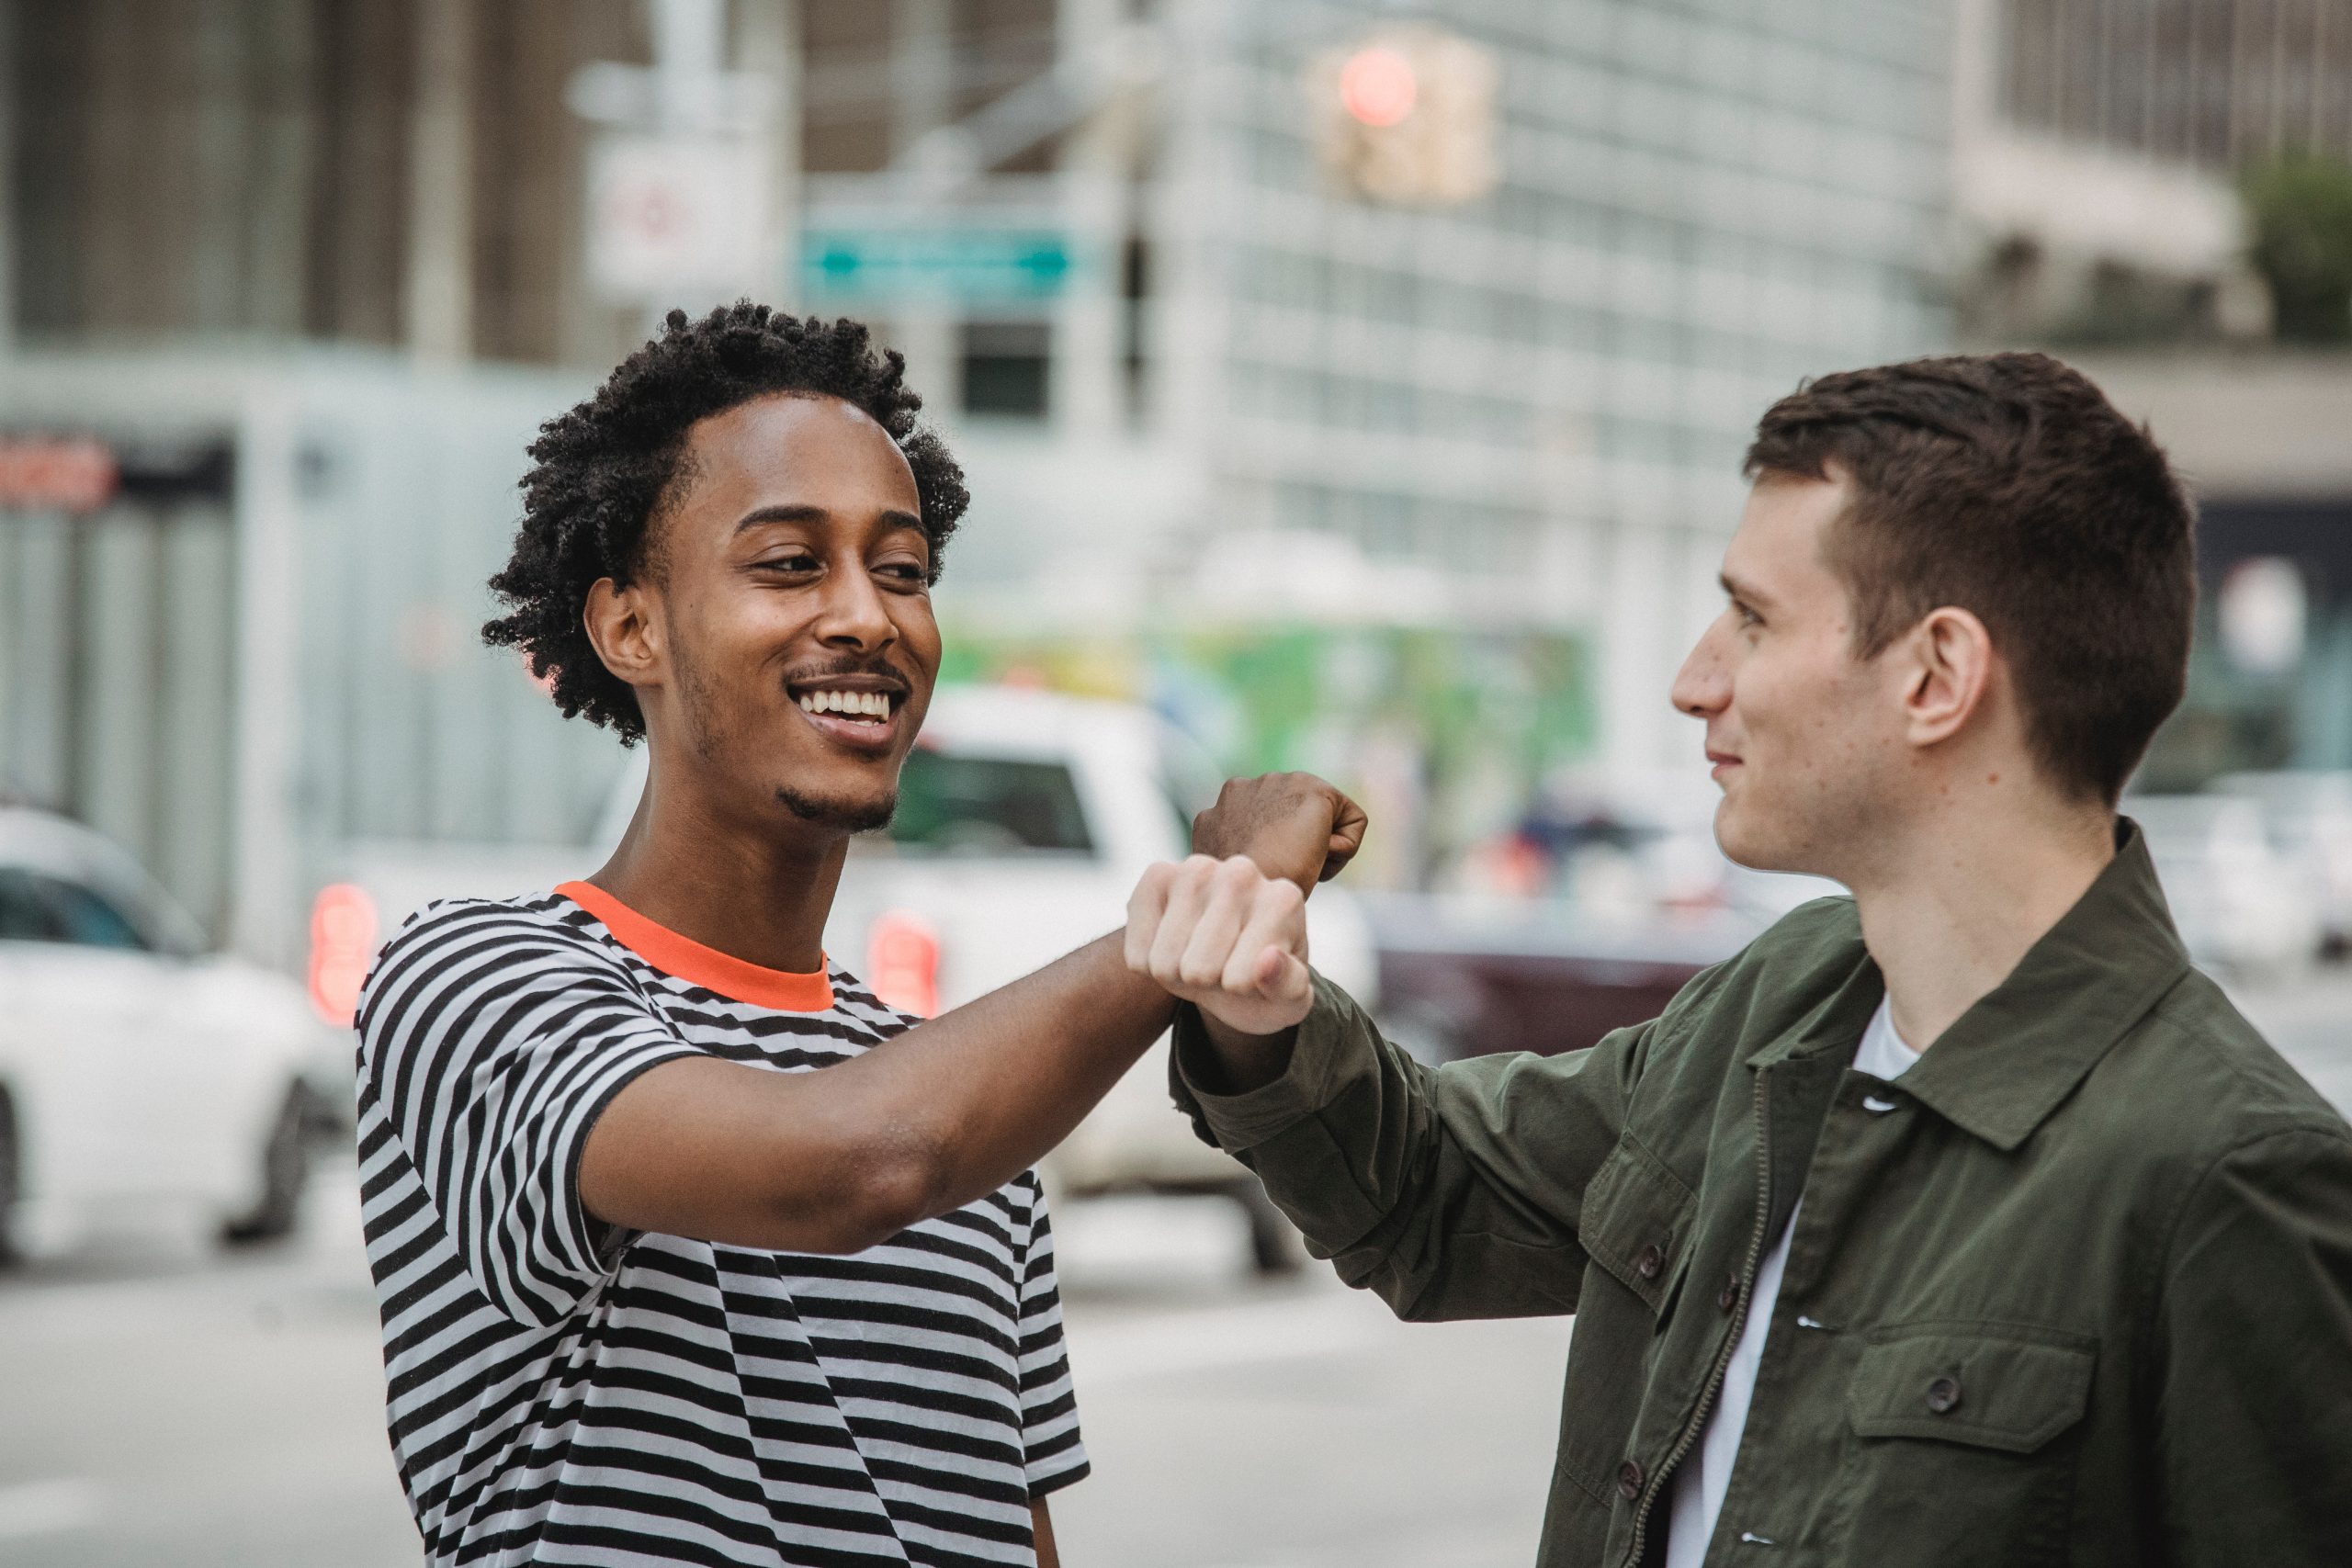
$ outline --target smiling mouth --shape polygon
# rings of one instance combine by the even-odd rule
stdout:
[[[834,718],[840,721],[880,728],[887,728],[898,706],[903,703],[903,695],[879,690],[851,690],[818,687],[800,692],[796,698],[804,713]]]
[[[791,683],[786,690],[809,724],[830,742],[852,751],[879,757],[890,752],[899,738],[899,718],[910,694],[903,682],[877,675],[843,672]]]

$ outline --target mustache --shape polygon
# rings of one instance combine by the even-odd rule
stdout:
[[[911,682],[883,657],[841,660],[820,665],[809,665],[788,671],[782,681],[787,686],[816,684],[827,680],[846,677],[870,677],[886,682],[902,696],[910,691]]]

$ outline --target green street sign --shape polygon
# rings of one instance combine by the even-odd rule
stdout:
[[[798,278],[802,298],[836,302],[1000,302],[1050,299],[1064,291],[1077,265],[1065,235],[1050,230],[952,227],[911,228],[810,229],[801,234]]]

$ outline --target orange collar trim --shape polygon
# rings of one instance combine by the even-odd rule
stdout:
[[[572,881],[554,888],[601,921],[616,940],[661,971],[737,1001],[784,1011],[821,1012],[833,1008],[833,994],[828,972],[798,973],[764,967],[729,955],[671,931],[629,908],[607,892],[585,882]]]

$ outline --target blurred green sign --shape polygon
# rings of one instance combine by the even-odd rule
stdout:
[[[1065,235],[1050,230],[956,227],[871,227],[804,230],[798,259],[802,297],[834,301],[935,300],[965,303],[1051,299],[1063,291],[1076,265]]]

